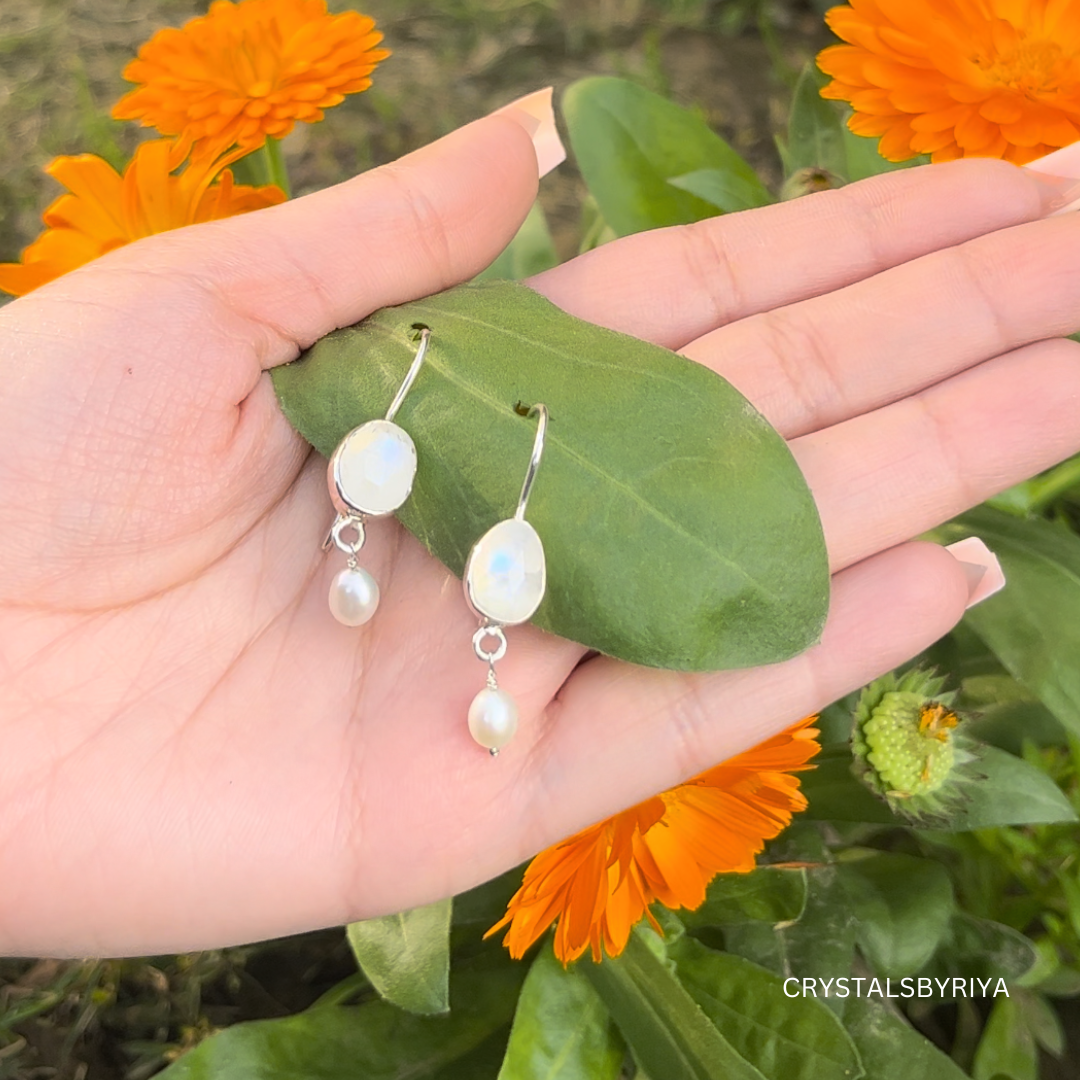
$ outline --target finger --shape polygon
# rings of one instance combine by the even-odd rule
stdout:
[[[908,263],[834,293],[750,318],[707,335],[685,348],[684,354],[718,371],[749,397],[771,422],[789,438],[830,425],[901,398],[992,357],[1044,338],[1068,334],[1080,327],[1080,298],[1075,283],[1080,270],[1080,218],[1075,214],[1061,220],[1037,222],[998,232]]]
[[[998,358],[897,403],[794,441],[791,447],[817,499],[833,569],[839,569],[930,528],[1080,450],[1080,345],[1068,340],[1042,342]]]
[[[473,276],[499,254],[525,216],[537,193],[538,167],[532,139],[514,112],[481,119],[403,158],[328,189],[258,212],[159,235],[118,250],[30,295],[18,305],[89,303],[107,297],[115,309],[119,277],[134,309],[156,282],[165,282],[154,301],[184,310],[193,306],[206,322],[220,306],[235,317],[227,327],[211,326],[220,336],[231,335],[234,352],[240,338],[251,336],[265,368],[294,358],[299,350],[335,328],[354,323],[377,308],[428,295]],[[186,366],[197,367],[198,351],[185,353]]]
[[[282,338],[303,348],[332,330],[355,322],[378,308],[426,296],[467,280],[489,264],[510,240],[535,200],[539,175],[534,143],[524,127],[509,116],[496,114],[469,125],[393,163],[267,213],[260,223],[243,216],[224,222],[217,255],[207,269],[215,285],[235,308],[254,322],[274,326]]]
[[[688,674],[637,668],[600,656],[577,669],[547,713],[546,726],[533,749],[534,769],[522,775],[531,779],[522,816],[536,824],[533,832],[522,841],[522,857],[588,824],[676,784],[757,743],[910,658],[947,632],[961,617],[969,594],[966,576],[959,562],[942,548],[916,542],[885,552],[834,577],[831,611],[821,642],[794,659],[767,667],[711,674]]]
[[[1042,216],[1063,202],[1062,189],[1004,162],[972,159],[891,173],[839,189],[753,211],[720,216],[692,225],[639,234],[613,242],[530,280],[529,284],[572,314],[676,350],[713,329],[758,312],[824,294],[930,252]]]
[[[498,254],[527,212],[535,196],[539,168],[530,135],[516,120],[495,115],[467,127],[393,165],[272,210],[155,236],[105,257],[8,306],[1,314],[0,364],[20,373],[4,400],[0,445],[0,479],[7,481],[0,519],[19,518],[24,549],[15,553],[21,587],[83,610],[110,595],[125,602],[169,586],[218,558],[289,488],[306,452],[279,409],[262,369],[295,358],[302,345],[381,306],[418,297],[469,277]],[[112,557],[117,565],[93,578],[78,572],[85,563],[101,565]],[[41,498],[42,477],[54,478],[64,491]],[[41,562],[42,535],[62,557]],[[35,470],[22,468],[25,446],[35,445]],[[37,518],[26,528],[26,507],[32,505]]]

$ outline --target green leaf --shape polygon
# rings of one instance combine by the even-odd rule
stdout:
[[[952,978],[992,980],[988,995],[996,988],[999,978],[1010,984],[1029,973],[1038,959],[1037,949],[1029,938],[1008,926],[959,911],[953,915],[947,932],[932,962],[921,974],[936,978]]]
[[[1066,1051],[1066,1038],[1061,1019],[1057,1011],[1042,994],[1022,990],[1017,999],[1025,1018],[1025,1022],[1037,1045],[1054,1057],[1061,1058]]]
[[[414,355],[415,323],[432,328],[427,358],[396,419],[416,443],[419,465],[412,495],[398,513],[400,521],[455,573],[461,574],[471,545],[495,523],[514,515],[537,424],[514,408],[543,401],[551,414],[547,442],[527,514],[546,547],[548,575],[546,596],[533,622],[546,629],[623,660],[670,669],[705,670],[770,663],[793,655],[817,640],[827,610],[829,578],[821,527],[810,492],[784,441],[732,386],[702,366],[654,346],[572,318],[520,284],[499,282],[465,286],[377,314],[319,341],[298,362],[274,369],[273,380],[286,416],[326,456],[353,426],[384,414]]]
[[[843,130],[844,141],[848,165],[846,176],[849,181],[854,182],[885,173],[927,164],[930,159],[926,156],[921,156],[901,162],[891,162],[881,156],[878,150],[879,139],[855,135],[845,124]]]
[[[805,908],[807,893],[806,870],[760,867],[748,873],[727,873],[718,875],[708,887],[705,902],[697,909],[680,912],[680,919],[686,927],[729,925],[757,921],[779,923],[797,920]]]
[[[620,1076],[625,1050],[623,1042],[597,993],[576,968],[564,969],[547,943],[533,962],[519,998],[509,1043],[498,1080],[616,1080]]]
[[[157,1075],[164,1080],[418,1080],[464,1080],[478,1073],[466,1071],[467,1054],[489,1062],[493,1055],[489,1041],[510,1019],[524,972],[518,966],[462,965],[451,980],[452,1013],[436,1017],[417,1017],[378,999],[359,1007],[322,1007],[282,1019],[235,1024],[215,1034]]]
[[[857,941],[872,969],[883,977],[900,978],[914,974],[930,960],[947,931],[955,906],[950,878],[938,862],[900,854],[882,853],[840,865],[839,870],[845,885],[853,894],[859,919]]]
[[[820,91],[830,80],[820,72],[814,62],[808,62],[796,85],[792,102],[786,151],[786,168],[789,175],[803,168],[823,169],[843,178],[848,178],[848,164],[843,122],[836,106],[820,96]]]
[[[1049,776],[1035,766],[998,748],[986,746],[981,749],[973,767],[985,778],[964,789],[971,798],[954,816],[949,826],[953,831],[962,831],[1006,825],[1066,822],[1078,820],[1076,812],[1065,795]]]
[[[867,1076],[875,1080],[910,1080],[913,1076],[923,1080],[967,1080],[967,1074],[946,1055],[915,1030],[899,1015],[874,998],[852,997],[846,999],[843,1019],[861,1058]]]
[[[966,731],[979,741],[993,745],[1014,755],[1021,755],[1026,740],[1041,748],[1064,745],[1066,737],[1064,728],[1054,715],[1040,703],[1027,701],[1016,701],[993,706],[984,710],[966,726]]]
[[[670,952],[677,965],[679,979],[725,1039],[769,1080],[853,1080],[864,1075],[857,1050],[836,1015],[813,997],[787,996],[784,979],[742,958],[707,948],[690,938],[684,938]]]
[[[1015,1080],[1038,1080],[1038,1052],[1034,1036],[1025,1022],[1018,998],[1000,995],[995,1001],[975,1056],[973,1071],[974,1080],[990,1080],[999,1075]]]
[[[805,908],[800,918],[792,924],[769,927],[759,923],[725,927],[723,932],[728,951],[744,957],[779,975],[828,980],[849,975],[854,958],[857,921],[850,894],[835,864],[807,870],[808,889]],[[829,996],[822,1003],[838,1014],[842,1010],[843,1002]]]
[[[983,746],[973,768],[985,778],[967,785],[963,789],[967,802],[950,813],[946,831],[963,831],[1007,825],[1076,821],[1076,812],[1062,792],[1045,773],[1025,761],[995,747]],[[911,826],[893,814],[883,801],[875,797],[850,771],[850,750],[845,746],[828,747],[815,760],[816,769],[802,778],[802,788],[810,803],[804,816],[812,820],[860,822]],[[940,831],[943,827],[935,822],[933,827]]]
[[[644,1070],[651,1076],[671,1080],[764,1080],[762,1073],[751,1065],[724,1039],[664,962],[654,954],[639,932],[633,932],[624,953],[615,959],[606,958],[599,964],[584,960],[579,967],[597,990]]]
[[[496,280],[520,280],[540,273],[558,264],[558,259],[545,214],[539,202],[535,202],[515,236],[495,261],[475,277],[475,281]]]
[[[755,174],[752,181],[734,172],[711,169],[700,169],[681,176],[670,178],[668,183],[678,188],[689,192],[725,213],[730,213],[758,207],[773,202],[772,196],[763,189]]]
[[[424,1015],[446,1012],[449,1008],[450,930],[452,899],[448,898],[423,907],[396,914],[349,924],[347,928],[348,940],[359,966],[383,998],[411,1012]]]
[[[471,932],[478,927],[484,932],[502,917],[506,910],[508,901],[521,885],[523,873],[527,864],[521,864],[494,878],[453,898],[452,926],[469,928],[471,938],[476,936]]]
[[[773,201],[751,166],[697,115],[633,83],[613,77],[590,77],[571,84],[562,97],[562,107],[577,164],[607,223],[621,236],[661,226],[689,223],[716,215],[716,207],[668,182],[701,170],[715,170],[725,175],[744,192],[756,192],[755,206]]]
[[[1038,697],[1073,733],[1080,734],[1080,635],[1080,537],[1065,528],[1043,520],[1020,520],[1010,515],[983,506],[934,531],[946,544],[969,535],[979,535],[1000,558],[1008,586],[966,614],[965,622],[987,643],[1011,674]]]

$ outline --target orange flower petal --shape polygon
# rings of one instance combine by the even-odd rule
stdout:
[[[383,34],[374,31],[374,20],[354,12],[329,15],[325,0],[215,0],[206,16],[190,20],[183,28],[158,31],[140,50],[138,59],[126,66],[123,77],[139,86],[122,97],[113,110],[114,118],[139,120],[167,135],[181,135],[191,139],[212,138],[226,146],[237,144],[255,150],[268,136],[283,137],[292,127],[286,116],[313,122],[322,118],[322,110],[342,102],[345,94],[361,92],[370,85],[370,73],[391,53],[378,46]]]
[[[56,159],[46,170],[69,189],[44,213],[46,231],[23,252],[21,264],[0,264],[0,290],[20,296],[100,256],[143,237],[197,223],[229,217],[283,202],[286,194],[273,185],[257,188],[233,184],[232,174],[223,170],[233,155],[199,155],[176,176],[177,145],[167,140],[153,140],[140,145],[122,177],[101,159],[90,154]],[[221,174],[220,184],[213,182]]]
[[[852,0],[851,5],[832,9],[827,16],[828,23],[846,44],[827,48],[819,55],[819,67],[834,78],[822,96],[851,102],[856,114],[848,124],[857,133],[881,137],[882,156],[898,161],[929,151],[936,162],[962,156],[997,156],[1021,162],[1080,139],[1080,9],[1071,0]]]
[[[806,803],[793,772],[804,770],[819,749],[812,717],[682,785],[613,816],[538,854],[526,870],[521,888],[510,901],[505,915],[484,937],[506,928],[504,944],[517,959],[555,922],[554,952],[566,965],[589,949],[598,961],[603,951],[613,957],[623,950],[633,927],[645,914],[659,930],[647,906],[658,901],[672,908],[697,906],[704,900],[706,887],[718,872],[749,871],[765,840],[777,835]]]

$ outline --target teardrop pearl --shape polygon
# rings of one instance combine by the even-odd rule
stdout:
[[[342,624],[353,627],[367,623],[376,612],[379,602],[379,587],[374,578],[362,567],[342,569],[333,579],[329,593],[329,604],[332,615]]]
[[[484,688],[474,698],[467,713],[470,732],[475,741],[487,749],[497,751],[509,743],[517,730],[518,720],[518,708],[513,698],[501,689]]]

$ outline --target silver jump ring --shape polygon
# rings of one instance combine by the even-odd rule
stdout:
[[[473,634],[472,641],[475,653],[480,660],[493,664],[503,658],[507,650],[507,641],[502,627],[495,625],[483,625]],[[493,637],[498,643],[495,649],[490,651],[483,648],[483,642],[486,637]]]
[[[341,551],[347,555],[354,556],[360,551],[366,540],[366,533],[363,518],[358,515],[339,515],[332,526],[330,532],[330,538],[333,544]],[[356,532],[356,539],[350,542],[342,536],[343,531],[351,526]]]

